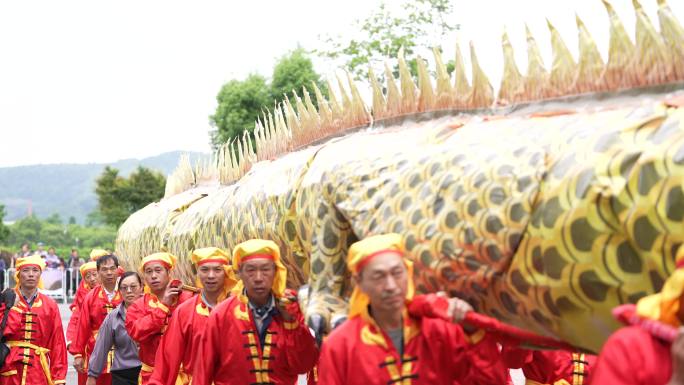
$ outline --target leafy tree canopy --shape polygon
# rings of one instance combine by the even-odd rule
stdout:
[[[326,92],[327,88],[321,80],[320,76],[314,69],[313,63],[302,47],[298,48],[281,57],[274,67],[271,83],[271,95],[274,101],[279,101],[283,99],[285,94],[290,98],[294,97],[292,91],[296,91],[298,95],[302,96],[302,87],[306,87],[312,93],[312,84],[315,83],[321,91]]]
[[[114,244],[116,237],[116,228],[109,226],[88,227],[75,224],[58,224],[39,219],[34,216],[30,216],[21,219],[8,226],[9,235],[5,240],[0,239],[0,248],[11,253],[17,252],[23,243],[27,242],[34,251],[38,242],[43,242],[46,247],[55,247],[57,254],[66,259],[72,248],[80,249],[82,257],[87,258],[88,254],[92,248],[105,248],[109,250],[114,250]]]
[[[443,36],[459,28],[450,18],[453,13],[453,6],[450,0],[403,0],[394,2],[383,2],[366,18],[356,20],[355,25],[359,33],[352,38],[340,35],[336,36],[327,36],[323,38],[324,48],[314,51],[319,55],[335,60],[342,60],[346,68],[353,74],[356,79],[367,79],[368,67],[382,68],[383,62],[389,58],[396,58],[401,47],[403,47],[413,74],[416,70],[416,59],[412,57],[418,48],[428,48],[434,46],[441,41]],[[449,69],[453,69],[452,63]]]
[[[98,219],[111,226],[118,227],[133,213],[151,203],[160,200],[164,194],[166,181],[164,176],[157,172],[144,167],[139,166],[127,179],[118,175],[118,170],[107,166],[96,182],[96,187],[95,191],[98,198],[98,210],[100,215],[89,216],[88,221],[93,224],[93,219]]]
[[[215,129],[211,134],[212,144],[217,147],[242,135],[245,129],[252,133],[254,127],[254,123],[264,109],[269,107],[272,103],[270,90],[265,78],[257,74],[251,74],[244,80],[232,80],[223,85],[217,96],[218,105],[214,114],[210,116],[210,123]]]
[[[215,148],[234,139],[242,136],[245,130],[252,134],[255,122],[265,110],[271,110],[287,96],[291,99],[293,89],[301,96],[302,87],[306,86],[310,91],[312,83],[316,83],[323,93],[327,92],[311,60],[302,48],[298,48],[279,58],[275,65],[270,84],[264,76],[252,74],[243,80],[232,80],[223,85],[217,96],[218,105],[214,114],[209,117],[211,126],[215,129],[210,132],[212,144]]]

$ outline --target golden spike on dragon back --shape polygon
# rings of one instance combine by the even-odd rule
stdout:
[[[181,257],[179,274],[188,283],[193,275],[188,258],[193,248],[215,246],[231,250],[238,242],[257,237],[278,241],[290,272],[287,283],[295,288],[308,283],[306,311],[308,320],[319,333],[345,318],[350,282],[344,259],[350,243],[371,234],[398,232],[404,236],[406,249],[415,261],[418,291],[444,290],[469,300],[479,311],[540,334],[553,336],[596,352],[616,325],[610,314],[612,307],[658,291],[674,267],[674,254],[684,239],[684,31],[665,1],[659,0],[658,30],[635,0],[636,34],[633,42],[609,3],[604,1],[610,24],[609,56],[604,64],[589,32],[577,16],[579,55],[575,61],[556,29],[549,23],[553,58],[549,70],[545,67],[531,32],[527,35],[529,65],[525,75],[517,69],[508,35],[503,36],[504,77],[496,98],[471,44],[472,84],[467,82],[460,47],[456,49],[454,78],[448,75],[439,50],[435,48],[436,78],[433,83],[424,61],[418,60],[418,85],[409,74],[402,51],[399,56],[399,86],[387,64],[384,88],[369,70],[373,101],[368,109],[350,77],[338,78],[340,94],[325,99],[315,84],[316,109],[306,89],[256,122],[255,147],[247,135],[219,149],[214,163],[194,170],[185,157],[168,181],[166,198],[133,214],[119,229],[117,251],[130,267],[137,267],[144,255],[165,249]]]

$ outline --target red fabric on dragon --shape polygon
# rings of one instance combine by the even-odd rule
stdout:
[[[677,334],[677,329],[670,325],[654,320],[640,317],[636,311],[636,306],[633,304],[626,304],[616,307],[612,312],[613,316],[619,321],[626,325],[638,326],[643,330],[647,332],[654,337],[669,343],[674,342]]]
[[[524,344],[547,348],[562,349],[572,351],[576,351],[578,349],[567,343],[548,337],[538,335],[504,323],[496,319],[471,311],[466,313],[465,317],[463,322],[483,330],[494,335],[499,342],[509,343],[515,345]],[[449,321],[448,309],[449,305],[448,298],[434,294],[423,295],[415,296],[408,306],[408,313],[414,317],[441,318]]]

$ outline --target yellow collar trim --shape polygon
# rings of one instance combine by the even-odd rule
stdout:
[[[360,337],[363,343],[370,345],[376,345],[381,347],[386,350],[390,350],[386,334],[382,330],[368,312],[367,308],[359,315],[364,323],[364,324],[361,330]],[[408,312],[405,308],[402,312],[404,323],[403,327],[404,341],[405,346],[416,336],[420,333],[420,326],[417,321],[408,316]]]

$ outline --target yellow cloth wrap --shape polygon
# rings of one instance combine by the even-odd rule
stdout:
[[[281,260],[279,247],[272,240],[252,239],[239,244],[233,249],[232,266],[233,270],[237,272],[243,258],[256,254],[266,254],[272,256],[276,267],[276,271],[272,289],[273,293],[277,298],[282,297],[286,288],[287,278],[287,270]],[[240,279],[233,288],[232,292],[239,295],[244,289],[244,284]]]
[[[41,272],[45,270],[46,264],[40,255],[35,254],[27,257],[18,258],[15,265],[16,269],[14,276],[17,288],[20,284],[19,273],[22,268],[28,266],[37,266],[41,271]],[[43,288],[43,282],[40,277],[38,283],[38,288],[41,289]]]
[[[399,234],[393,233],[385,234],[368,237],[351,245],[348,254],[347,265],[352,274],[358,274],[360,266],[368,258],[381,251],[396,251],[404,255],[403,239]],[[356,316],[365,314],[369,303],[369,297],[356,286],[353,291],[349,302],[350,306],[349,314],[350,318]],[[404,257],[402,259],[407,269],[408,281],[408,289],[406,295],[406,300],[409,301],[413,298],[414,293],[413,270],[413,262]]]
[[[106,250],[98,248],[92,249],[92,250],[90,254],[90,259],[92,262],[96,262],[100,257],[111,254],[111,253]]]
[[[174,255],[166,252],[159,252],[147,256],[142,259],[140,271],[144,273],[144,268],[147,264],[155,262],[159,262],[165,265],[168,270],[174,269],[177,259]]]
[[[6,343],[8,347],[12,347],[27,348],[34,350],[39,357],[41,366],[45,375],[48,385],[54,385],[51,375],[48,360],[46,355],[49,351],[49,349],[32,344],[28,342],[22,341],[7,341]]]
[[[140,269],[139,269],[142,274],[144,274],[144,269],[147,264],[157,262],[162,263],[167,270],[171,271],[175,266],[177,259],[174,255],[164,252],[157,252],[159,253],[154,253],[143,258]],[[152,293],[149,287],[146,283],[144,286],[144,293]]]
[[[191,384],[191,380],[192,376],[191,375],[186,373],[184,370],[183,366],[181,365],[180,369],[175,382],[175,385],[187,385]]]
[[[88,261],[90,262],[85,263],[79,267],[79,270],[82,278],[85,278],[86,273],[91,270],[96,270],[97,266],[95,261]]]
[[[194,250],[191,256],[192,261],[198,268],[201,263],[208,261],[222,263],[225,274],[224,287],[222,294],[218,298],[219,302],[224,299],[229,295],[230,291],[237,283],[237,279],[231,267],[230,255],[221,249],[214,247],[203,248]],[[200,280],[196,278],[196,285],[200,288],[204,288]]]
[[[677,327],[682,326],[678,317],[680,298],[684,292],[684,268],[677,268],[666,281],[660,292],[641,298],[637,303],[637,314],[642,317],[655,320]],[[680,246],[676,255],[676,263],[680,264],[684,262],[684,246]]]
[[[680,298],[684,292],[684,268],[677,268],[666,281],[660,292],[641,298],[637,303],[637,314],[642,317],[655,320],[677,327],[682,325],[677,315],[679,308]],[[680,264],[684,262],[684,246],[680,246],[676,255],[676,263]]]

